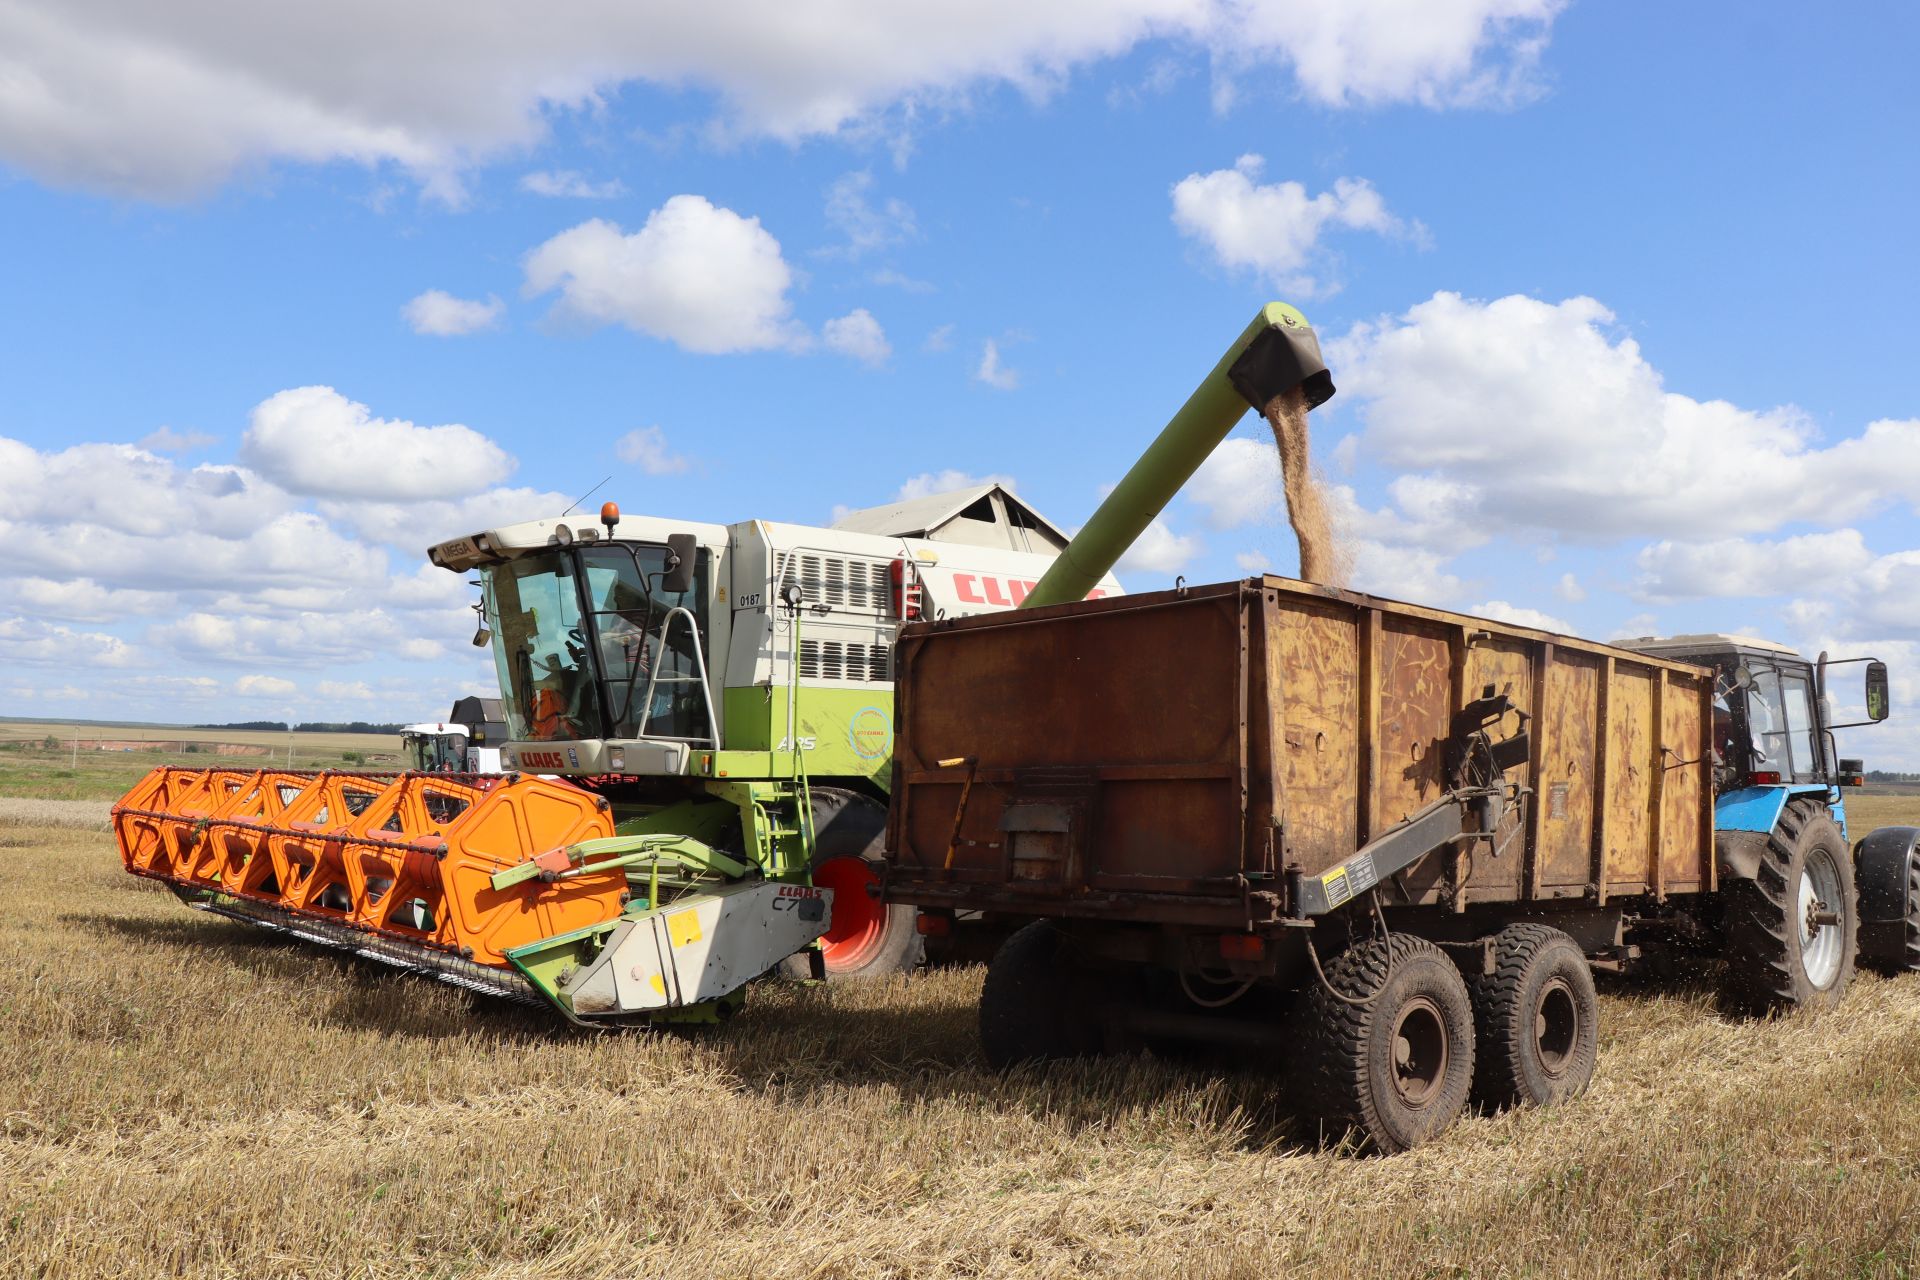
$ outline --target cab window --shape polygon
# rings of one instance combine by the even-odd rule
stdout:
[[[1821,751],[1812,714],[1812,691],[1810,682],[1804,675],[1791,674],[1781,677],[1781,708],[1784,719],[1784,726],[1792,757],[1791,775],[1794,781],[1817,781],[1823,772]]]

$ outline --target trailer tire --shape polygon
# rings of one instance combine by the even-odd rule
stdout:
[[[1738,859],[1723,858],[1723,866],[1749,864],[1752,872],[1723,877],[1722,892],[1726,910],[1725,997],[1734,1008],[1758,1016],[1800,1008],[1822,1010],[1834,1007],[1844,994],[1856,964],[1858,908],[1853,861],[1840,829],[1821,802],[1798,797],[1787,804],[1771,832],[1753,839]]]
[[[834,890],[834,906],[829,929],[819,946],[826,980],[834,982],[910,973],[922,964],[925,943],[917,931],[917,911],[913,906],[881,903],[873,895],[881,880],[887,812],[881,804],[859,793],[816,785],[810,788],[815,844],[811,876],[814,883]],[[813,977],[813,947],[785,959],[779,968],[786,977]]]
[[[1319,1124],[1324,1138],[1336,1141],[1350,1133],[1380,1155],[1403,1152],[1436,1136],[1454,1121],[1467,1102],[1474,1075],[1475,1041],[1473,1012],[1468,990],[1458,968],[1435,943],[1398,933],[1389,940],[1372,939],[1355,944],[1326,966],[1327,984],[1314,985],[1300,1010],[1299,1090],[1309,1119]]]
[[[979,1004],[979,1032],[983,1054],[990,1067],[1001,1071],[1024,1062],[1039,1062],[1094,1056],[1101,1048],[1100,1029],[1092,1008],[1086,972],[1074,959],[1072,942],[1053,920],[1038,920],[1021,928],[1004,942],[989,965]]]
[[[1543,924],[1525,923],[1508,926],[1493,938],[1493,973],[1477,974],[1468,981],[1476,1022],[1476,1067],[1472,1097],[1477,1106],[1492,1110],[1523,1104],[1555,1105],[1580,1094],[1590,1082],[1597,1058],[1597,997],[1591,970],[1579,946],[1566,933]]]
[[[1889,827],[1870,832],[1855,848],[1855,875],[1859,902],[1858,965],[1889,976],[1920,970],[1920,827]]]

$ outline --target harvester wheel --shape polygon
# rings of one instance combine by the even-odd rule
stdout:
[[[1860,911],[1858,963],[1887,976],[1920,971],[1920,828],[1888,826],[1869,833],[1855,848],[1855,868]]]
[[[1306,1116],[1319,1124],[1325,1138],[1335,1140],[1351,1133],[1381,1155],[1403,1152],[1439,1134],[1453,1122],[1466,1103],[1474,1076],[1475,1040],[1472,1006],[1465,982],[1456,965],[1433,942],[1398,933],[1385,942],[1377,938],[1357,943],[1326,966],[1326,984],[1314,984],[1297,1015],[1302,1019],[1297,1065],[1299,1089]]]
[[[1072,941],[1053,920],[1038,920],[1019,929],[997,950],[986,975],[979,1006],[979,1028],[983,1053],[990,1067],[1002,1070],[1021,1063],[1094,1056],[1101,1048],[1100,1028],[1090,1003],[1085,971],[1075,960]]]
[[[1754,840],[1746,861],[1751,873],[1723,875],[1722,892],[1726,906],[1726,998],[1734,1007],[1758,1015],[1804,1007],[1823,1011],[1838,1004],[1855,969],[1858,911],[1853,862],[1839,827],[1822,803],[1806,799],[1790,800],[1769,835]]]
[[[1590,1082],[1597,1055],[1597,998],[1590,968],[1579,946],[1564,932],[1542,924],[1512,924],[1493,939],[1493,973],[1476,975],[1468,981],[1476,1022],[1476,1067],[1472,1100],[1481,1107],[1496,1109],[1519,1104],[1554,1105],[1578,1095]]]
[[[880,803],[854,792],[814,785],[810,788],[815,839],[812,882],[834,891],[830,926],[820,945],[827,980],[836,981],[911,972],[923,962],[924,942],[917,932],[915,907],[882,904],[874,894],[879,884],[887,813]],[[810,952],[801,952],[783,962],[781,969],[787,976],[802,978],[812,976]]]

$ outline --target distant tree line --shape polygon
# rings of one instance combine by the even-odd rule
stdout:
[[[402,726],[397,723],[373,723],[362,721],[346,722],[303,722],[292,725],[292,732],[371,734],[397,734]],[[204,724],[193,726],[200,729],[289,732],[288,723],[279,721],[246,721],[221,724]]]
[[[1920,773],[1879,770],[1870,770],[1864,775],[1869,782],[1920,782]]]

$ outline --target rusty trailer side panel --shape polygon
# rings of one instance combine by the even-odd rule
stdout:
[[[1709,675],[1701,669],[1524,628],[1274,577],[908,627],[897,649],[895,784],[889,834],[888,896],[915,904],[1242,929],[1276,925],[1287,912],[1285,871],[1317,875],[1442,796],[1453,715],[1490,685],[1529,716],[1530,751],[1515,775],[1533,794],[1497,856],[1485,841],[1421,860],[1388,889],[1389,901],[1427,904],[1684,894],[1713,888]]]

